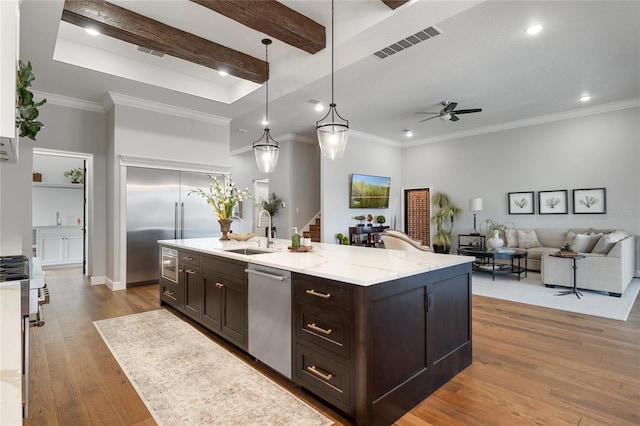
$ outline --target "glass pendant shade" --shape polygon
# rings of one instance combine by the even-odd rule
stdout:
[[[325,159],[334,160],[338,160],[342,158],[347,144],[349,127],[347,120],[342,119],[337,112],[336,105],[332,103],[328,114],[316,124],[318,140],[322,155]],[[327,120],[330,116],[331,120]]]
[[[332,41],[331,58],[331,103],[328,113],[320,120],[316,124],[317,135],[319,144],[323,158],[330,160],[338,160],[342,158],[347,144],[349,125],[348,121],[343,118],[338,114],[334,100],[334,52],[335,48],[334,21],[334,1],[332,0],[331,21]]]
[[[253,143],[253,148],[258,169],[263,173],[272,173],[276,167],[279,155],[279,143],[270,136],[270,131],[268,127],[268,122],[269,118],[268,111],[268,77],[265,84],[266,91],[265,92],[265,128],[262,137]],[[265,56],[267,65],[268,67],[268,46],[273,42],[269,39],[263,39],[262,42],[265,46]]]
[[[269,129],[266,128],[262,137],[257,141],[253,143],[253,148],[257,165],[260,172],[267,173],[271,173],[275,170],[279,156],[279,147],[277,142],[270,137]]]

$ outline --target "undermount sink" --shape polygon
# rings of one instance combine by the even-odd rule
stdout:
[[[270,251],[267,251],[250,248],[242,248],[238,249],[224,250],[227,252],[236,253],[246,255],[253,255],[271,253]]]

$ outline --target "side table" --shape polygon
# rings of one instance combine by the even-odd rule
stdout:
[[[564,255],[551,254],[549,255],[558,258],[569,259],[573,259],[573,289],[569,290],[563,290],[556,293],[555,296],[560,296],[570,294],[575,294],[579,300],[583,294],[577,290],[577,281],[576,277],[577,267],[576,260],[585,258],[586,256],[578,254],[570,256]]]

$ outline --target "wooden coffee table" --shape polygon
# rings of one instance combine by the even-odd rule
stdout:
[[[522,272],[527,278],[527,251],[525,250],[512,248],[500,249],[466,248],[458,249],[458,254],[468,256],[476,257],[476,261],[472,265],[473,270],[484,272],[490,272],[494,281],[496,274],[516,274],[519,282]],[[510,264],[496,263],[496,259],[511,259]],[[524,267],[522,262],[524,259]]]

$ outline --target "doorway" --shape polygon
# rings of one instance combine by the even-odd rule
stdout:
[[[431,245],[430,234],[430,188],[404,189],[404,232],[412,238],[421,241],[425,245]]]
[[[34,238],[33,245],[35,254],[41,259],[43,267],[82,266],[83,275],[90,275],[91,271],[92,211],[92,187],[93,155],[81,153],[34,148],[33,153],[34,177],[37,172],[40,182],[34,182],[32,192],[33,204],[32,221]],[[83,173],[79,183],[75,183],[64,173],[79,168]]]

